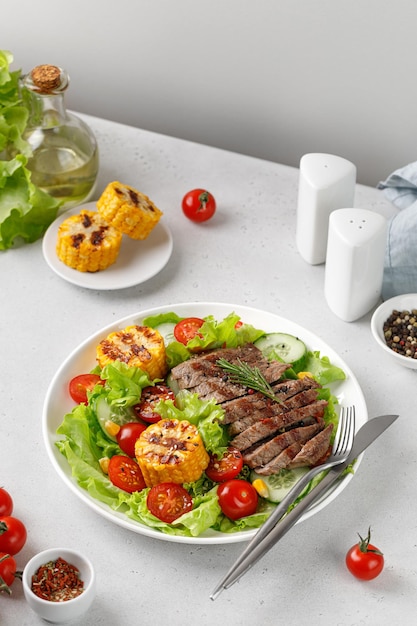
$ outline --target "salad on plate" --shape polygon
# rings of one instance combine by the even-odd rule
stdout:
[[[168,536],[197,538],[211,532],[231,534],[258,528],[299,477],[313,464],[321,464],[330,450],[338,422],[337,399],[331,389],[332,383],[346,380],[345,369],[333,364],[325,354],[311,350],[303,338],[282,331],[268,332],[249,323],[234,311],[219,319],[210,314],[204,317],[184,316],[168,310],[150,315],[136,324],[102,337],[96,344],[97,366],[88,372],[81,371],[66,382],[75,406],[62,419],[57,429],[55,445],[69,464],[73,478],[79,487],[104,506],[138,524]],[[300,499],[322,478],[321,473],[306,488]],[[294,400],[295,396],[305,399],[300,407]]]

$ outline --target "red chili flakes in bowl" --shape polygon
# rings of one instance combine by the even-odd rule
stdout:
[[[39,597],[45,600],[56,602],[61,602],[70,600],[78,596],[83,592],[84,584],[80,577],[79,570],[60,557],[54,561],[51,561],[39,567],[35,574],[32,577],[32,591]]]

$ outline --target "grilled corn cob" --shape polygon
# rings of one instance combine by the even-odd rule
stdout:
[[[136,366],[147,372],[151,379],[164,378],[167,371],[167,365],[164,340],[158,331],[148,327],[132,325],[127,327],[123,330],[114,332],[108,335],[105,339],[101,341],[97,347],[96,352],[98,364],[102,368],[106,365],[115,361],[121,361],[125,363],[129,366]]]
[[[118,256],[123,235],[107,223],[103,219],[97,212],[82,210],[79,214],[69,217],[59,226],[56,247],[56,252],[59,259],[68,266],[81,272],[96,272],[105,269],[115,262]]]
[[[163,214],[147,196],[131,187],[116,181],[108,184],[101,196],[97,202],[97,210],[106,221],[120,231],[133,239],[142,240],[147,238],[160,219]]]
[[[163,482],[172,482],[180,484],[186,482],[193,482],[199,479],[209,462],[209,457],[196,427],[185,420],[163,419],[148,427],[140,436],[135,445],[135,454],[143,475],[146,485],[150,487]]]

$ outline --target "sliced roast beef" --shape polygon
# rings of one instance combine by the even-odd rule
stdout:
[[[317,389],[312,389],[299,393],[282,403],[278,403],[267,399],[267,402],[258,402],[252,411],[248,410],[246,414],[239,419],[235,419],[229,426],[229,435],[232,437],[240,433],[253,424],[260,420],[278,415],[285,411],[290,410],[313,403],[317,400]],[[231,409],[226,409],[226,417]]]
[[[286,448],[296,442],[302,445],[318,433],[321,428],[320,423],[316,422],[310,426],[296,427],[289,430],[256,447],[251,451],[243,453],[243,460],[249,467],[253,468],[266,465],[272,459],[282,452]]]
[[[270,475],[278,472],[283,469],[288,467],[291,462],[293,458],[295,458],[302,448],[302,444],[297,441],[292,444],[286,448],[269,462],[265,465],[260,467],[256,467],[255,470],[258,474],[263,475]]]
[[[236,398],[222,404],[222,407],[225,411],[224,424],[229,424],[237,420],[243,419],[250,416],[254,416],[253,421],[270,416],[276,412],[276,407],[277,403],[272,401],[260,392],[244,395],[246,396]],[[287,402],[293,397],[306,390],[315,389],[319,387],[318,383],[312,379],[307,377],[302,379],[291,379],[271,386],[275,394],[284,407],[293,408],[296,406],[301,406],[304,402],[296,401],[296,405]],[[271,411],[271,415],[267,414]],[[235,431],[240,433],[240,430]]]
[[[307,466],[311,466],[316,464],[325,456],[329,449],[331,436],[333,428],[333,424],[329,424],[325,429],[320,432],[306,443],[287,467],[292,468]]]
[[[232,383],[227,372],[216,363],[221,358],[235,364],[239,361],[259,369],[269,384],[279,381],[283,373],[291,366],[277,361],[268,361],[263,355],[261,351],[252,344],[245,344],[244,346],[215,350],[190,359],[174,367],[171,371],[172,378],[177,381],[179,389],[188,389],[203,399],[214,399],[219,403],[248,394],[248,387]]]
[[[270,438],[276,434],[282,429],[285,429],[300,422],[305,418],[310,417],[319,418],[323,417],[327,401],[323,400],[318,400],[312,404],[294,409],[286,412],[282,412],[269,418],[258,421],[247,428],[232,439],[231,445],[243,451],[266,438]]]

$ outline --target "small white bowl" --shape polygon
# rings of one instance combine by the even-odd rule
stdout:
[[[417,369],[417,359],[401,355],[392,350],[386,343],[383,330],[384,323],[389,317],[394,310],[402,311],[407,310],[417,309],[417,294],[402,294],[389,299],[382,303],[375,311],[371,320],[371,331],[377,343],[396,363],[411,369]]]
[[[86,612],[90,607],[95,597],[96,590],[95,575],[93,567],[88,558],[73,550],[65,548],[54,548],[40,552],[31,559],[24,568],[22,577],[23,589],[26,600],[35,613],[46,621],[54,623],[64,623],[78,618]],[[73,599],[61,602],[49,601],[38,597],[31,589],[32,577],[35,574],[39,567],[51,561],[56,561],[60,557],[65,559],[68,563],[77,567],[80,573],[80,577],[84,584],[84,590],[80,595]]]

